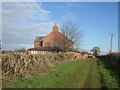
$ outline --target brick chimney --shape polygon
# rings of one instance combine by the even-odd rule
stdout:
[[[56,22],[53,27],[53,32],[58,32],[58,27]]]

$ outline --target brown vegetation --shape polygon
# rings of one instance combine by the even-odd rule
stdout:
[[[119,71],[120,73],[120,53],[111,53],[106,55],[106,59],[113,67],[117,69],[117,71]]]
[[[115,68],[119,73],[120,71],[120,53],[110,53],[106,55],[102,55],[98,56],[97,57],[103,60],[106,60],[111,66],[111,67]]]
[[[51,66],[49,65],[53,65],[64,61],[74,60],[73,54],[54,54],[38,55],[23,55],[13,54],[11,55],[2,55],[2,73],[3,77],[14,76],[22,76],[29,72],[29,74],[39,69],[45,68]]]

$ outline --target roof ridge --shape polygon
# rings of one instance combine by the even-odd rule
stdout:
[[[73,43],[74,43],[74,42],[66,37],[66,36],[59,32],[60,34],[66,38]]]

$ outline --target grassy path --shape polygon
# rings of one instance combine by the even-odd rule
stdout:
[[[83,88],[90,88],[90,81],[92,76],[93,68],[93,63],[92,61],[90,65],[92,66],[90,67],[89,67],[88,71],[86,75],[86,77],[83,84]]]
[[[64,63],[57,65],[51,68],[55,69],[55,71],[50,72],[45,75],[41,76],[37,75],[35,75],[31,77],[22,77],[18,79],[13,81],[12,85],[7,86],[10,88],[101,88],[102,86],[101,82],[100,69],[98,66],[97,61],[96,59],[90,59],[86,60],[80,60],[69,62]]]
[[[92,62],[91,61],[88,61],[86,62],[86,61],[81,61],[81,62],[79,62],[79,65],[76,65],[76,69],[73,70],[69,76],[65,78],[64,82],[62,87],[72,87],[72,88],[79,88],[79,87],[83,87],[83,84],[85,84],[83,83],[85,81],[87,73],[89,72],[89,67],[91,67],[92,66],[93,61]],[[82,63],[82,64],[81,63]],[[81,64],[81,65],[80,64]]]

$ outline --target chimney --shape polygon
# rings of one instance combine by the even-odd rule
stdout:
[[[62,31],[62,35],[65,35],[65,33],[63,29]]]
[[[53,27],[53,32],[58,32],[58,27],[56,22]]]

